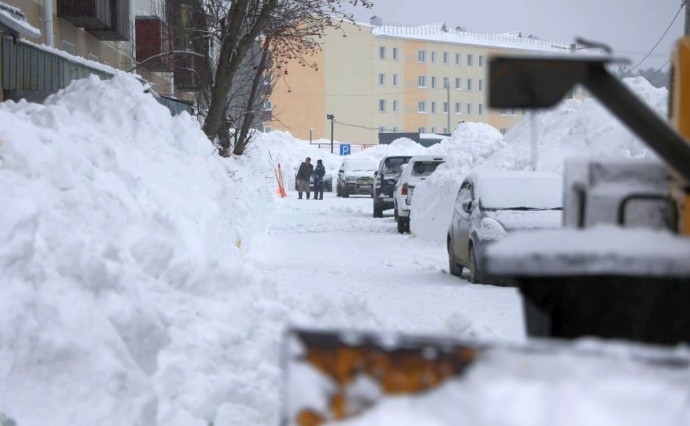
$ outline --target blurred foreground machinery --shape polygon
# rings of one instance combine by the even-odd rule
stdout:
[[[413,337],[390,334],[340,331],[289,330],[285,342],[286,391],[283,418],[284,425],[315,426],[368,413],[387,395],[418,394],[423,399],[447,382],[461,386],[476,368],[490,369],[487,386],[498,379],[505,384],[508,375],[519,382],[524,377],[519,369],[501,369],[510,360],[522,368],[537,369],[542,365],[551,365],[546,381],[550,383],[553,377],[571,374],[581,380],[581,370],[574,374],[575,366],[601,359],[608,370],[620,365],[652,366],[660,376],[670,372],[678,377],[690,373],[690,351],[669,347],[654,347],[647,344],[675,345],[690,342],[690,156],[690,84],[690,38],[679,40],[673,58],[673,87],[669,104],[670,126],[607,71],[608,58],[555,57],[491,57],[489,64],[489,103],[492,108],[548,108],[554,105],[580,83],[655,152],[661,161],[570,161],[565,166],[564,228],[514,234],[490,247],[485,260],[488,272],[517,282],[523,299],[527,334],[542,338],[521,346],[492,343],[465,342],[435,337]],[[570,342],[562,340],[584,337],[627,340],[589,346],[588,339]],[[593,373],[583,384],[584,389],[596,388],[600,377]],[[477,390],[475,383],[471,391],[452,394],[465,399]],[[560,368],[552,368],[561,359],[568,359]],[[456,401],[455,407],[469,407]]]

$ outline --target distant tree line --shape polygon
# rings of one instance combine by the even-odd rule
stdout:
[[[620,65],[614,73],[620,78],[635,77],[641,76],[647,80],[655,87],[659,88],[661,87],[670,88],[670,67],[654,68],[650,67],[645,69],[636,69],[631,72],[630,70],[630,66],[626,65]]]

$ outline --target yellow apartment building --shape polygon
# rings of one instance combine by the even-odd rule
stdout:
[[[481,34],[468,32],[461,28],[448,29],[444,23],[421,26],[384,25],[379,18],[373,17],[370,24],[343,24],[342,29],[329,29],[321,40],[323,49],[310,59],[317,67],[305,67],[295,62],[287,66],[287,75],[278,80],[271,96],[272,122],[266,124],[266,129],[288,131],[300,139],[330,139],[331,124],[326,115],[334,115],[334,137],[337,141],[359,144],[377,144],[379,132],[451,133],[459,123],[466,121],[487,123],[504,132],[522,120],[522,110],[491,110],[487,108],[487,59],[492,53],[513,51],[566,52],[577,46],[522,36],[518,33],[496,34]]]

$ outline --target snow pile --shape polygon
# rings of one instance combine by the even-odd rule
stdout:
[[[294,138],[290,133],[278,131],[274,131],[268,134],[259,134],[256,140],[252,141],[248,148],[246,153],[249,157],[256,156],[264,157],[267,155],[276,166],[280,162],[283,173],[283,181],[287,188],[294,188],[295,175],[299,166],[307,157],[311,157],[311,163],[315,166],[318,159],[322,159],[327,172],[333,176],[334,180],[341,162],[342,158],[338,155],[309,144],[308,141],[304,141]]]
[[[13,420],[20,425],[119,425],[214,426],[276,424],[279,404],[279,337],[289,317],[319,318],[319,309],[328,310],[329,325],[348,323],[353,316],[371,325],[366,306],[313,300],[309,307],[278,299],[273,281],[261,280],[244,260],[272,210],[275,190],[274,163],[266,151],[255,149],[241,158],[220,159],[195,121],[185,113],[174,118],[130,76],[120,72],[109,82],[93,77],[76,81],[41,105],[9,102],[0,104],[0,185],[4,207],[0,212],[0,417]],[[261,135],[256,146],[284,143],[278,137]]]
[[[537,129],[538,161],[537,170],[563,173],[564,159],[571,157],[638,159],[654,158],[654,154],[621,123],[616,119],[594,98],[582,100],[567,100],[555,108],[525,119],[501,139],[497,133],[488,131],[484,136],[479,131],[469,135],[470,140],[483,141],[477,149],[471,143],[462,145],[463,151],[442,148],[443,144],[429,148],[429,153],[436,150],[446,156],[447,164],[441,167],[424,183],[416,187],[412,209],[411,230],[417,237],[443,242],[452,214],[452,205],[463,178],[471,169],[484,170],[531,170],[530,160],[531,126]],[[668,91],[664,88],[655,88],[642,77],[625,79],[625,84],[656,112],[662,117],[666,115]],[[466,132],[461,125],[454,133],[449,144],[458,137],[460,132]],[[477,124],[465,123],[464,125],[478,126]]]
[[[424,181],[415,187],[414,200],[412,204],[411,223],[411,228],[416,236],[435,241],[445,241],[446,232],[451,219],[453,205],[462,179],[470,171],[505,146],[501,133],[491,126],[480,123],[465,123],[459,125],[450,138],[425,150],[427,154],[443,156],[446,162],[437,168],[435,172]]]

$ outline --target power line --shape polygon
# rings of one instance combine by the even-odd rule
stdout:
[[[686,5],[684,0],[683,0],[679,9],[669,25],[659,39],[651,49],[645,56],[642,60],[641,60],[625,74],[627,76],[633,71],[641,65],[652,53],[660,43],[666,35],[678,17],[681,11]]]

